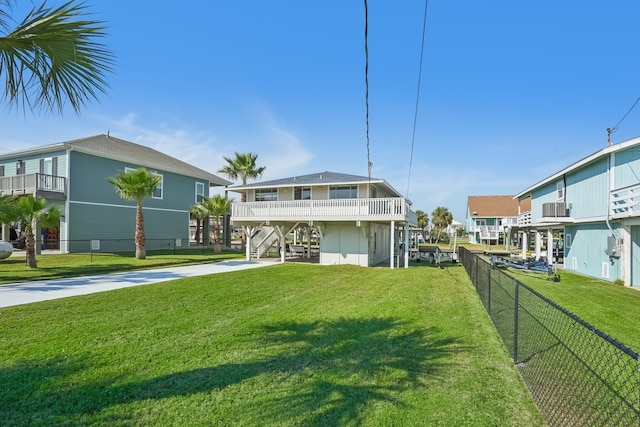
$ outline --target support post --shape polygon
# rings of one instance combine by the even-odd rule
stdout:
[[[394,270],[395,246],[395,222],[393,219],[390,224],[390,268]]]
[[[410,252],[409,241],[409,236],[410,232],[408,223],[405,223],[404,228],[404,268],[408,268],[409,264],[409,256]]]

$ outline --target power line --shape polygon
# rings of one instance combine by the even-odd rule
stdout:
[[[364,30],[364,37],[365,59],[365,96],[366,118],[366,137],[367,159],[368,177],[371,181],[371,171],[372,165],[370,157],[370,147],[369,124],[369,94],[368,71],[368,7],[367,0],[364,0],[365,23]]]
[[[419,105],[419,101],[420,93],[423,62],[424,47],[426,27],[426,23],[428,4],[428,0],[425,0],[425,6],[424,11],[422,35],[420,55],[420,61],[418,77],[417,91],[416,98],[411,145],[410,155],[408,176],[406,197],[409,198],[409,191],[411,178],[413,154],[414,150],[416,128],[417,126],[417,120]]]
[[[610,135],[616,132],[617,131],[619,126],[625,119],[632,110],[633,110],[640,100],[639,96],[631,107],[613,128],[609,128],[607,129],[608,137],[608,145],[610,145]]]

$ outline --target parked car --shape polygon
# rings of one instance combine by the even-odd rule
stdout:
[[[19,249],[25,249],[26,247],[26,239],[24,235],[20,232],[20,233],[16,231],[12,226],[10,229],[10,240],[14,248]]]

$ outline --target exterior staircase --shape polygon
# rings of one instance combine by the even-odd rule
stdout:
[[[275,228],[267,226],[263,226],[258,233],[251,238],[251,258],[259,258],[272,247],[274,243],[278,241],[278,235]]]

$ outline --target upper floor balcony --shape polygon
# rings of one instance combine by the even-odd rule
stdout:
[[[527,211],[518,215],[517,222],[518,227],[524,227],[531,226],[532,220],[532,213],[531,211]]]
[[[410,210],[410,206],[405,198],[398,197],[396,198],[370,198],[348,199],[304,200],[282,201],[269,201],[233,203],[231,213],[232,222],[237,223],[243,222],[294,221],[345,221],[349,220],[360,221],[393,221],[408,222],[413,225],[417,225],[416,213]]]
[[[0,195],[31,195],[44,197],[46,199],[66,200],[66,178],[58,176],[36,173],[33,174],[28,174],[12,176],[0,177]]]
[[[610,192],[609,215],[613,218],[620,218],[634,216],[640,216],[640,183],[614,190]]]

